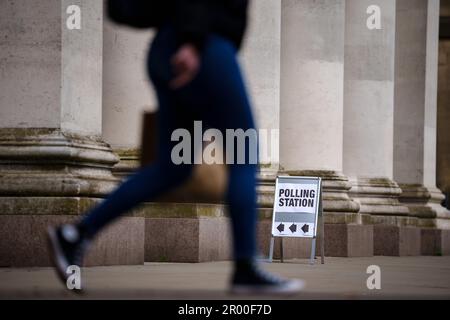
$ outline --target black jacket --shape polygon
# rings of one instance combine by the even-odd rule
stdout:
[[[203,46],[208,34],[212,32],[216,33],[228,39],[234,43],[237,48],[240,48],[247,23],[247,10],[249,0],[108,0],[108,13],[110,18],[115,22],[139,28],[159,27],[168,23],[173,25],[177,31],[180,44],[188,42],[195,44],[200,50]]]

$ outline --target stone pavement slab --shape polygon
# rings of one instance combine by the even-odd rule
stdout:
[[[95,267],[82,269],[82,285],[86,292],[82,295],[76,295],[68,291],[60,284],[51,268],[38,268],[16,269],[4,268],[0,269],[0,299],[201,299],[211,300],[220,299],[272,299],[277,297],[235,296],[229,295],[226,291],[232,264],[228,262],[215,262],[213,263],[187,264],[175,263],[148,263],[138,266]],[[305,291],[288,299],[450,299],[450,257],[423,257],[327,258],[325,264],[308,265],[308,260],[290,260],[285,262],[263,263],[266,269],[288,277],[303,278],[306,282]],[[369,276],[366,272],[369,265],[378,265],[381,269],[381,290],[368,290],[366,283]]]

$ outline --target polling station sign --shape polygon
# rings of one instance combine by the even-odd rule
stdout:
[[[272,237],[288,237],[311,238],[315,238],[317,234],[317,225],[319,210],[320,209],[321,179],[313,177],[292,177],[290,176],[284,177],[279,176],[276,181],[275,199],[273,212]]]

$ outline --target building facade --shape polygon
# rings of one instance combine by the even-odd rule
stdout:
[[[260,210],[259,241],[262,254],[268,254],[275,177],[279,175],[318,176],[323,178],[324,236],[325,254],[329,256],[418,255],[450,254],[450,212],[441,205],[445,192],[450,193],[450,154],[449,41],[439,38],[440,15],[449,15],[450,1],[427,0],[255,0],[251,4],[249,29],[240,57],[253,103],[258,127],[276,133],[270,136],[273,156],[260,165],[258,196]],[[76,219],[108,194],[128,174],[139,166],[143,113],[157,110],[157,104],[145,70],[145,60],[154,31],[138,31],[116,26],[105,18],[103,1],[73,0],[42,0],[31,4],[27,0],[0,1],[0,266],[48,266],[44,232],[47,226]],[[227,181],[224,166],[198,166],[193,180],[159,201],[144,204],[107,229],[97,240],[87,259],[89,265],[140,264],[146,261],[174,261],[193,262],[229,259],[230,255],[230,235],[226,210],[220,198]],[[283,239],[284,257],[306,257],[309,253],[309,240]]]

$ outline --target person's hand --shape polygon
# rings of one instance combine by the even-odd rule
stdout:
[[[170,83],[171,89],[178,89],[186,85],[191,82],[198,72],[200,65],[200,55],[197,49],[194,45],[190,44],[185,44],[180,47],[171,60],[175,75],[174,79]]]

